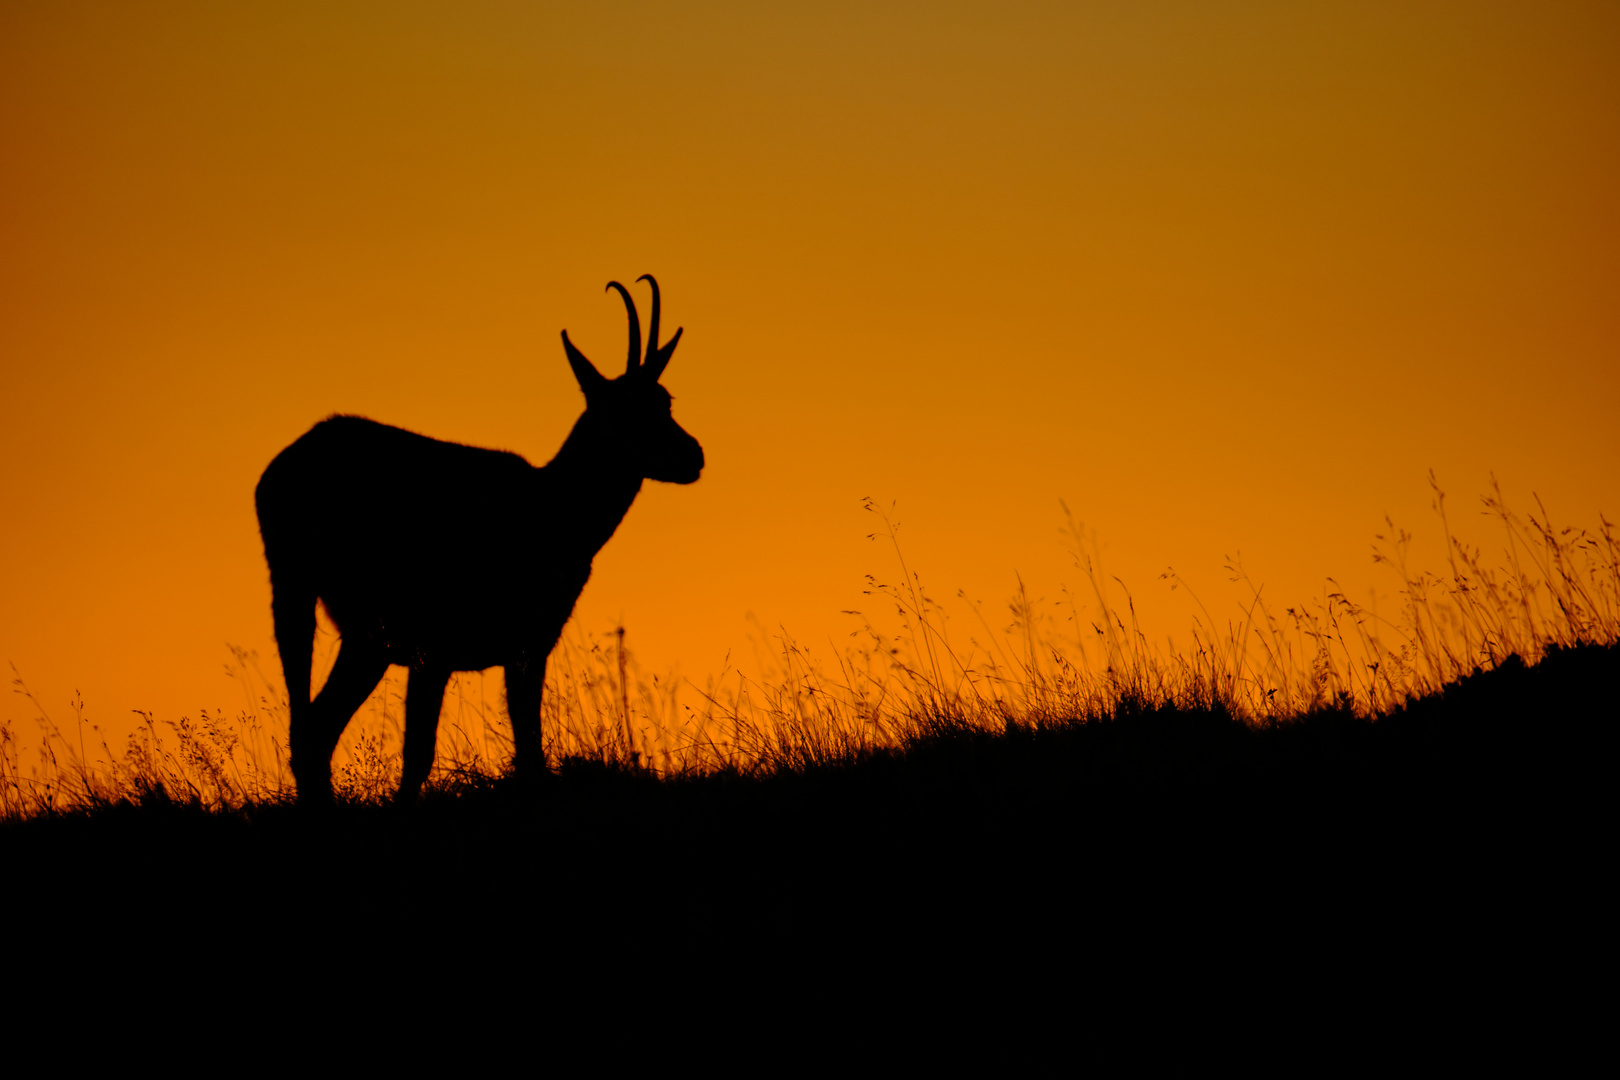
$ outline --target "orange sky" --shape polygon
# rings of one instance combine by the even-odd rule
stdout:
[[[688,331],[665,380],[710,466],[694,488],[649,486],[598,561],[575,618],[592,633],[624,620],[643,666],[701,678],[748,651],[750,617],[818,646],[849,631],[865,573],[892,574],[860,499],[896,500],[908,557],[942,598],[964,589],[997,615],[1020,573],[1038,598],[1081,583],[1062,547],[1060,497],[1097,536],[1107,570],[1128,582],[1154,633],[1184,635],[1189,611],[1156,577],[1173,564],[1219,613],[1236,595],[1220,568],[1235,553],[1278,603],[1318,593],[1331,574],[1358,597],[1394,586],[1367,557],[1387,511],[1439,560],[1424,474],[1436,469],[1466,530],[1494,544],[1471,510],[1493,471],[1522,510],[1535,490],[1565,524],[1620,514],[1620,9],[1609,3],[1053,4],[9,3],[0,17],[0,650],[60,719],[75,688],[105,726],[148,708],[164,719],[239,701],[222,671],[230,641],[275,657],[252,491],[268,460],[325,414],[351,411],[435,436],[550,458],[583,405],[556,336],[563,327],[604,367],[622,354],[623,309],[602,284],[652,271],[664,285],[667,325]],[[27,703],[11,697],[0,719],[25,720]]]

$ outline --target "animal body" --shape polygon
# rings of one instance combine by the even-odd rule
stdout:
[[[682,334],[659,346],[660,299],[656,280],[644,274],[652,289],[651,327],[643,355],[636,307],[626,287],[612,281],[628,311],[630,344],[626,372],[609,380],[562,334],[565,352],[587,406],[554,459],[537,468],[517,454],[441,441],[355,416],[332,415],[289,446],[268,465],[256,489],[257,512],[271,580],[274,629],[289,692],[291,764],[301,802],[331,800],[331,756],[347,723],[393,663],[409,668],[400,799],[414,798],[431,770],[443,694],[451,673],[502,665],[514,741],[514,771],[522,775],[544,766],[539,709],[548,657],[590,574],[593,557],[614,532],[646,479],[686,484],[697,480],[705,462],[700,444],[676,423],[660,377]],[[338,658],[318,697],[310,697],[316,600],[323,602],[342,638]]]

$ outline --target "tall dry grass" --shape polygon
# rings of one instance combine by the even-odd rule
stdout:
[[[1350,600],[1332,578],[1318,600],[1276,610],[1235,561],[1226,569],[1248,596],[1224,622],[1198,600],[1190,650],[1171,652],[1148,643],[1125,583],[1104,576],[1083,532],[1070,516],[1067,533],[1087,594],[1065,599],[1069,612],[1088,612],[1078,634],[1062,634],[1053,612],[1038,610],[1021,588],[1010,604],[1011,624],[994,628],[977,605],[966,604],[976,629],[963,638],[906,560],[889,513],[867,500],[899,571],[891,581],[868,577],[866,594],[894,614],[887,633],[868,620],[857,645],[838,655],[814,656],[784,632],[774,637],[751,678],[729,668],[699,686],[644,672],[626,647],[624,631],[591,637],[573,626],[550,660],[542,720],[548,757],[606,760],[668,776],[719,771],[754,773],[828,765],[935,730],[1081,722],[1136,703],[1222,709],[1255,722],[1275,722],[1330,706],[1373,716],[1515,654],[1532,664],[1551,646],[1620,641],[1620,546],[1606,518],[1595,532],[1553,526],[1538,499],[1534,515],[1511,511],[1497,486],[1480,500],[1505,541],[1494,559],[1453,535],[1442,490],[1429,478],[1448,553],[1444,570],[1414,569],[1408,561],[1412,535],[1392,523],[1376,538],[1375,559],[1399,581],[1400,610],[1385,618]],[[287,700],[250,651],[235,649],[230,670],[242,686],[243,706],[231,717],[212,712],[164,723],[147,714],[122,748],[110,745],[76,698],[65,723],[58,723],[13,671],[13,689],[30,710],[38,739],[26,750],[18,721],[0,723],[0,821],[125,802],[176,800],[221,809],[289,800],[294,790],[285,752]],[[447,694],[432,788],[487,782],[510,756],[510,736],[493,675],[458,675]],[[333,782],[340,800],[382,802],[398,781],[404,681],[393,672],[351,725],[339,750]],[[329,668],[337,639],[328,624],[318,638],[318,665]],[[1161,576],[1173,590],[1189,588],[1171,569]]]

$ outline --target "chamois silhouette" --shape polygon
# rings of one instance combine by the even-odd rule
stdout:
[[[586,399],[586,408],[553,460],[539,468],[513,453],[440,441],[356,416],[334,415],[317,424],[269,463],[256,489],[256,506],[271,580],[274,629],[290,698],[290,756],[300,801],[326,803],[331,797],[331,758],[343,730],[392,663],[409,668],[400,801],[414,798],[431,770],[443,694],[451,673],[502,665],[514,741],[513,770],[521,775],[543,767],[540,709],[547,659],[590,574],[593,558],[617,528],[646,479],[685,484],[697,481],[704,464],[703,448],[671,416],[671,396],[658,382],[683,332],[659,346],[660,297],[656,280],[643,274],[652,289],[651,326],[643,359],[636,303],[620,282],[609,283],[623,298],[629,318],[629,354],[625,374],[609,380],[561,333],[566,356]],[[311,702],[311,667],[317,599],[323,603],[341,635],[340,652],[325,685]],[[479,508],[474,518],[454,512],[465,504]]]

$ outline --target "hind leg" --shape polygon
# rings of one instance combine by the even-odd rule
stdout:
[[[289,734],[292,767],[301,802],[325,803],[331,800],[331,758],[341,734],[355,712],[380,682],[388,667],[387,653],[370,643],[358,639],[343,641],[333,669],[321,691],[305,712],[302,725],[295,711]]]
[[[410,671],[407,686],[402,778],[395,801],[403,803],[414,799],[431,771],[434,760],[437,727],[439,722],[444,692],[450,675],[449,670],[427,667],[413,667]]]
[[[272,611],[275,637],[287,687],[291,729],[296,731],[307,726],[311,700],[311,672],[313,641],[316,623],[315,616],[316,593],[312,588],[272,575]]]
[[[329,775],[325,783],[317,783],[304,759],[318,756],[308,749],[314,724],[311,696],[312,654],[316,621],[315,616],[316,592],[293,575],[272,572],[272,611],[275,636],[288,694],[289,718],[289,744],[294,775],[300,797],[307,800],[330,797]]]

